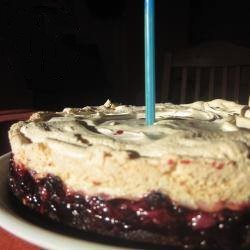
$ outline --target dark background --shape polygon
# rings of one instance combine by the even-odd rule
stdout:
[[[0,109],[19,108],[58,109],[67,106],[101,105],[108,97],[116,102],[135,104],[142,104],[144,100],[144,46],[143,36],[144,22],[143,18],[144,10],[144,0],[0,0]],[[188,48],[207,41],[224,40],[250,48],[250,1],[200,0],[156,0],[156,53],[157,101],[159,101],[159,83],[162,77],[163,59],[164,53],[175,49]]]

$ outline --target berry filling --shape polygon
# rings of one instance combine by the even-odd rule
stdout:
[[[106,235],[163,245],[170,245],[180,247],[184,249],[237,249],[246,239],[250,223],[250,211],[246,208],[239,211],[232,211],[227,209],[212,213],[196,210],[192,210],[178,205],[174,203],[167,197],[159,192],[153,192],[144,197],[137,200],[130,200],[121,198],[109,199],[108,196],[89,196],[79,192],[72,192],[68,190],[60,178],[49,174],[45,177],[41,178],[35,178],[35,174],[24,166],[15,164],[12,160],[10,165],[9,182],[10,187],[15,196],[25,205],[39,213],[70,226],[87,231],[95,232]],[[133,237],[131,232],[140,231],[142,236],[138,236]],[[155,240],[150,236],[155,235]]]

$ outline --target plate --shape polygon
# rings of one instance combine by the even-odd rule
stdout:
[[[20,205],[10,194],[8,188],[8,169],[10,153],[0,156],[0,226],[14,235],[42,248],[54,250],[60,250],[64,249],[71,250],[103,250],[118,249],[116,250],[140,249],[136,246],[127,245],[127,243],[113,240],[109,238],[101,237],[97,235],[81,232],[80,231],[68,228],[45,219],[36,214],[34,214]]]

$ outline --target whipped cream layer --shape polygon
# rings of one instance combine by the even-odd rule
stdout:
[[[250,130],[250,110],[248,106],[219,99],[208,102],[197,102],[189,104],[175,105],[170,103],[156,104],[156,122],[151,126],[145,126],[145,107],[121,105],[116,105],[108,101],[103,105],[97,107],[67,108],[60,112],[40,112],[33,114],[29,121],[14,124],[9,133],[10,140],[15,161],[28,167],[36,172],[38,177],[50,173],[59,176],[70,189],[83,192],[88,195],[107,195],[111,198],[121,198],[137,199],[153,191],[159,191],[170,197],[174,202],[192,208],[213,211],[225,208],[238,209],[249,204],[250,190],[250,163],[249,158]]]

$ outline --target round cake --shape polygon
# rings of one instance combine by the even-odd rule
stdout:
[[[10,166],[9,184],[14,195],[26,206],[52,219],[81,230],[138,242],[143,242],[186,249],[236,249],[243,244],[247,244],[250,224],[250,159],[249,155],[250,139],[250,108],[246,105],[241,105],[225,100],[217,99],[209,102],[200,101],[189,104],[176,105],[169,103],[156,104],[156,120],[152,126],[145,126],[145,107],[113,104],[108,100],[104,105],[80,108],[66,108],[61,112],[38,112],[33,114],[28,121],[15,123],[10,129],[9,137],[13,155]]]

